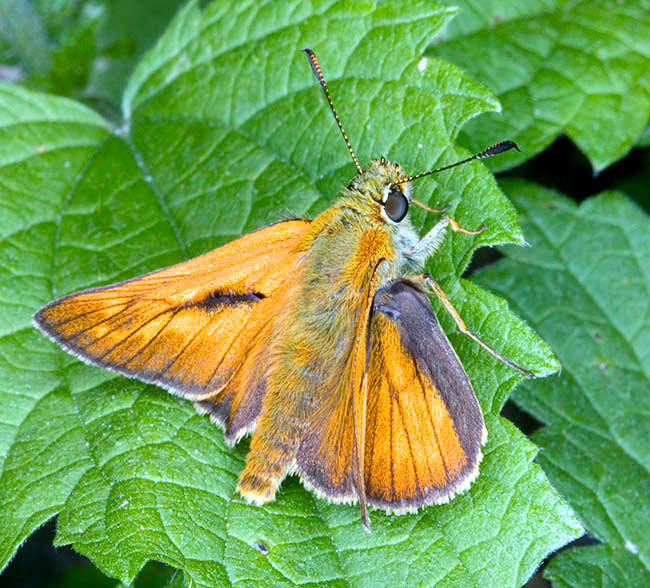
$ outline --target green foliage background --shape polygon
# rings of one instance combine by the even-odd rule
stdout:
[[[650,229],[645,209],[650,208],[646,125],[650,109],[650,5],[646,2],[483,2],[353,2],[118,2],[0,0],[1,75],[14,83],[0,85],[0,400],[0,566],[6,566],[32,532],[57,514],[56,545],[71,545],[99,568],[71,567],[53,585],[220,586],[522,586],[547,555],[585,532],[600,545],[572,547],[553,557],[543,573],[557,586],[623,586],[650,584],[650,507],[646,498],[650,466]],[[438,313],[471,378],[485,414],[490,437],[479,479],[466,494],[445,505],[398,518],[372,512],[373,535],[361,531],[356,508],[326,504],[289,479],[276,502],[262,509],[245,505],[233,490],[247,448],[227,449],[220,432],[186,403],[159,390],[79,363],[30,328],[31,313],[52,298],[82,288],[128,278],[204,252],[251,230],[287,216],[316,215],[355,173],[300,47],[316,50],[360,161],[385,154],[415,172],[446,163],[503,138],[517,139],[523,152],[489,161],[492,170],[511,170],[496,182],[483,164],[474,163],[418,184],[419,198],[435,206],[447,204],[463,226],[489,226],[480,236],[453,235],[427,269],[439,278],[469,325],[510,358],[544,376],[556,372],[559,358],[562,374],[524,383],[515,392],[514,401],[545,425],[528,439],[499,413],[520,378],[459,334],[443,312]],[[538,173],[553,141],[564,132],[588,159],[564,158],[556,173],[569,189],[566,197],[530,180],[555,185],[553,175]],[[594,196],[569,181],[586,164],[606,176],[625,155],[637,168],[616,174],[615,191]],[[499,245],[504,258],[461,280],[477,247]],[[436,219],[416,214],[415,223],[424,230]]]

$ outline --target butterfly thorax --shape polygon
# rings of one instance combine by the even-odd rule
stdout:
[[[281,355],[287,368],[317,383],[333,371],[333,366],[342,363],[349,354],[353,330],[352,326],[357,323],[364,298],[369,296],[370,282],[374,274],[380,275],[382,283],[395,277],[394,261],[395,251],[389,235],[381,222],[374,221],[363,214],[349,197],[343,196],[336,205],[318,216],[300,246],[303,250],[298,266],[300,289],[294,293],[293,303],[288,311],[292,317],[282,322],[289,325],[281,337]]]

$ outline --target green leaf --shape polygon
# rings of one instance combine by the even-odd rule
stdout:
[[[646,586],[650,584],[650,574],[646,568],[638,565],[638,561],[634,554],[624,549],[615,549],[607,545],[601,545],[583,549],[573,549],[562,552],[553,558],[544,571],[544,576],[553,582],[554,586],[562,588],[590,588],[594,586],[599,586],[603,588],[615,588],[621,586]]]
[[[62,0],[0,0],[0,63],[10,63],[15,67],[9,72],[3,71],[31,89],[79,99],[114,118],[118,117],[121,96],[129,76],[143,52],[152,46],[179,7],[186,3],[182,0]]]
[[[153,51],[137,66],[123,98],[125,123],[113,130],[99,117],[76,103],[0,85],[0,260],[0,298],[6,307],[0,323],[0,394],[5,409],[0,425],[0,561],[4,566],[23,540],[42,523],[58,513],[57,544],[71,544],[109,575],[128,583],[151,558],[182,570],[173,582],[194,586],[361,585],[520,586],[548,552],[582,533],[581,527],[533,461],[537,449],[497,413],[520,376],[464,338],[451,334],[484,408],[489,436],[479,478],[469,491],[448,504],[403,517],[372,511],[373,535],[363,532],[357,506],[332,506],[304,490],[293,477],[284,484],[277,501],[261,508],[244,505],[234,489],[246,452],[246,443],[227,449],[221,432],[188,403],[153,387],[81,364],[29,327],[32,312],[55,297],[85,287],[132,277],[208,250],[249,231],[289,215],[315,214],[329,205],[355,171],[301,48],[309,45],[317,51],[341,115],[362,163],[384,154],[416,172],[467,155],[452,144],[461,126],[479,113],[499,107],[491,93],[448,64],[431,59],[423,72],[418,66],[422,50],[453,13],[430,2],[317,4],[261,4],[250,1],[226,6],[220,0],[202,11],[192,2],[178,14]],[[442,281],[469,325],[496,347],[543,376],[558,369],[549,348],[497,298],[459,278],[477,246],[524,242],[515,211],[484,166],[478,162],[420,183],[420,198],[434,206],[449,202],[458,221],[466,227],[489,226],[480,236],[451,236],[429,269]],[[421,215],[418,224],[426,229],[434,220]]]
[[[175,588],[179,588],[183,585],[181,573],[157,562],[150,562],[141,571],[134,582],[128,586],[105,576],[96,568],[88,565],[79,565],[67,568],[57,581],[48,584],[46,588]]]
[[[97,59],[93,68],[87,91],[89,95],[105,101],[119,109],[122,94],[130,75],[144,52],[152,47],[179,8],[187,3],[183,0],[111,0],[105,3],[106,17],[97,31],[97,42],[101,49],[101,57]]]
[[[650,147],[650,125],[646,125],[637,140],[636,146],[641,147]]]
[[[492,142],[507,138],[517,140],[523,151],[492,161],[490,165],[500,169],[531,157],[545,148],[561,133],[566,133],[588,157],[597,172],[626,154],[634,145],[650,117],[650,23],[647,17],[650,5],[647,0],[597,2],[592,0],[573,1],[557,0],[518,2],[508,6],[496,1],[478,3],[461,0],[454,0],[452,4],[461,6],[460,13],[448,30],[431,49],[431,53],[457,64],[496,92],[502,104],[502,113],[485,115],[467,125],[460,136],[460,143],[476,152]]]
[[[46,30],[37,12],[28,0],[0,0],[0,38],[8,46],[8,50],[25,69],[29,74],[43,74],[48,71],[51,59]]]
[[[574,548],[562,555],[562,559],[550,568],[549,574],[572,586],[595,585],[566,575],[568,570],[581,568],[588,579],[595,573],[618,580],[610,585],[622,586],[647,584],[626,581],[628,577],[650,578],[650,506],[646,498],[650,480],[650,235],[650,222],[646,214],[620,194],[608,193],[589,199],[579,206],[544,188],[521,182],[503,183],[522,215],[525,232],[533,247],[525,249],[505,248],[506,258],[478,275],[480,284],[506,296],[517,312],[549,340],[564,366],[562,374],[534,385],[525,385],[515,393],[515,401],[548,425],[532,437],[542,449],[537,459],[553,483],[578,513],[588,531],[607,544],[607,548],[594,547]]]

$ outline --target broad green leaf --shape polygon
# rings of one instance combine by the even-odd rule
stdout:
[[[650,219],[621,194],[607,193],[590,199],[578,206],[549,190],[518,181],[503,183],[520,210],[530,249],[505,248],[506,258],[479,275],[479,284],[507,297],[514,309],[550,341],[563,366],[562,375],[517,390],[515,401],[548,425],[532,437],[542,448],[538,460],[557,489],[568,499],[590,533],[605,543],[607,548],[587,547],[570,549],[548,574],[570,586],[595,585],[577,576],[571,581],[568,569],[584,569],[586,579],[595,573],[618,580],[609,585],[624,586],[645,585],[625,580],[634,577],[650,578],[650,505],[647,499],[650,482]]]
[[[242,504],[234,489],[248,444],[227,449],[221,432],[189,404],[156,388],[87,366],[61,351],[29,326],[31,314],[42,304],[65,293],[134,276],[204,252],[253,229],[290,215],[315,214],[329,205],[355,171],[301,49],[308,45],[317,51],[344,123],[362,162],[383,155],[400,160],[408,169],[421,170],[467,155],[452,144],[461,126],[483,111],[499,108],[491,93],[448,64],[434,59],[418,69],[422,50],[453,12],[431,2],[369,3],[217,3],[200,12],[196,3],[187,4],[133,74],[123,99],[124,123],[113,130],[97,115],[75,103],[0,85],[0,296],[6,308],[0,321],[0,395],[6,407],[0,425],[0,561],[4,565],[22,542],[39,525],[58,513],[57,544],[71,544],[107,574],[128,584],[148,560],[159,560],[182,571],[173,582],[194,586],[362,585],[521,586],[548,552],[580,534],[583,529],[532,461],[537,449],[497,412],[521,377],[455,333],[447,316],[441,315],[474,384],[490,431],[480,476],[469,492],[448,504],[400,517],[372,512],[373,535],[363,532],[356,506],[333,506],[305,491],[294,477],[284,484],[277,501],[261,509]],[[468,324],[497,348],[542,376],[558,370],[550,349],[498,299],[459,277],[477,246],[523,242],[517,216],[487,170],[477,162],[420,184],[420,198],[434,205],[447,203],[462,226],[489,228],[476,237],[453,234],[429,268],[443,283]],[[434,220],[420,216],[419,226],[429,227]]]
[[[48,71],[51,59],[46,30],[37,12],[29,0],[0,0],[0,38],[7,47],[7,52],[31,74],[43,74]]]
[[[634,145],[650,116],[650,21],[647,17],[650,7],[648,0],[565,1],[553,0],[506,3],[493,1],[479,3],[462,0],[450,0],[450,4],[460,6],[460,14],[431,48],[429,53],[455,63],[495,91],[503,105],[502,113],[484,115],[466,126],[459,137],[460,143],[472,150],[478,150],[491,143],[506,138],[516,140],[522,148],[522,154],[511,154],[490,164],[496,168],[503,168],[531,157],[546,147],[561,133],[566,133],[588,157],[597,172],[626,154]]]
[[[634,554],[625,549],[615,549],[610,546],[600,545],[584,549],[573,549],[562,552],[555,556],[544,570],[544,576],[551,581],[555,587],[564,588],[590,588],[597,586],[604,588],[617,588],[623,586],[650,586],[650,574],[646,568],[638,565],[638,561]]]
[[[105,0],[105,9],[106,15],[97,31],[97,43],[102,49],[102,57],[96,61],[92,72],[87,91],[89,95],[100,98],[119,108],[122,93],[130,75],[143,53],[153,46],[179,8],[187,3],[183,0]]]
[[[182,0],[63,0],[0,0],[0,64],[13,64],[17,81],[31,89],[79,99],[114,118],[118,116],[121,95],[131,72],[144,51],[151,47],[179,8],[186,3]]]

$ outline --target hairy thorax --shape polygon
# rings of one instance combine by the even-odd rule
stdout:
[[[363,299],[370,296],[370,283],[375,274],[381,276],[381,284],[396,278],[395,252],[389,233],[382,224],[370,221],[343,200],[342,206],[329,209],[314,220],[311,229],[300,246],[305,252],[299,258],[296,271],[300,276],[300,288],[291,293],[292,302],[285,310],[291,317],[284,316],[271,352],[272,369],[270,375],[270,388],[282,387],[285,398],[293,398],[297,412],[296,417],[301,418],[321,402],[319,390],[326,389],[325,380],[339,377],[351,352],[354,341],[355,327],[359,323]]]

